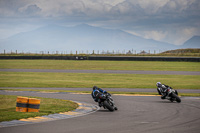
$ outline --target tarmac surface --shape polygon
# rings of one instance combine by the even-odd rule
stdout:
[[[190,97],[181,97],[182,101],[181,103],[171,102],[167,100],[161,100],[159,96],[121,96],[113,95],[113,98],[119,110],[114,112],[110,112],[102,108],[96,112],[83,116],[66,119],[57,120],[17,126],[5,127],[0,128],[0,133],[64,133],[90,133],[92,132],[99,133],[105,132],[114,133],[166,133],[170,132],[179,133],[195,133],[199,132],[200,128],[200,114],[199,116],[200,108],[200,98]],[[52,98],[64,99],[76,101],[80,101],[92,104],[96,104],[92,99],[90,94],[82,94],[60,93],[49,93],[14,91],[0,91],[0,94],[7,95],[30,96],[34,96]]]

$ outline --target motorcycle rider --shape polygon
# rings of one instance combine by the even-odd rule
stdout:
[[[103,95],[103,94],[107,94],[111,95],[109,93],[104,90],[101,90],[103,89],[96,87],[98,86],[94,86],[93,89],[92,94],[91,92],[92,97],[94,100],[94,101],[99,103],[99,107],[103,106],[101,105],[101,101],[99,97]]]
[[[158,95],[162,95],[161,98],[161,99],[165,99],[167,95],[167,90],[169,86],[164,84],[161,84],[161,82],[157,82],[156,84],[158,93],[160,94]]]

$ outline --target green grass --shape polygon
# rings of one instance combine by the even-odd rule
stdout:
[[[71,101],[58,99],[43,98],[39,97],[35,97],[35,98],[39,98],[41,100],[40,107],[40,111],[38,112],[16,112],[16,102],[17,96],[1,95],[0,96],[0,122],[3,121],[17,120],[19,119],[33,117],[46,115],[55,113],[64,112],[70,111],[75,109],[79,106],[77,104]]]
[[[155,88],[156,86],[155,87],[156,82],[160,81],[162,83],[167,84],[171,86],[176,89],[200,89],[200,75],[160,75],[132,74],[103,74],[97,73],[99,74],[93,73],[44,73],[36,72],[38,73],[30,72],[0,72],[0,87],[60,87],[69,88],[67,87],[78,88],[89,88],[95,85],[99,86],[103,88]]]
[[[11,69],[69,69],[88,70],[143,70],[162,71],[200,71],[200,63],[198,62],[175,62],[147,61],[90,61],[84,60],[86,61],[66,60],[0,60],[0,68]]]

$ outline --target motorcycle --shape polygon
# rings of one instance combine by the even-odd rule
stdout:
[[[181,102],[181,100],[179,96],[178,97],[178,93],[177,90],[174,89],[170,87],[169,87],[165,90],[167,91],[163,93],[167,93],[166,97],[164,97],[172,102],[175,101],[179,103]],[[158,92],[161,96],[162,95],[162,91],[161,88],[158,88]]]
[[[101,104],[99,105],[104,107],[104,109],[108,109],[110,111],[118,110],[118,109],[115,105],[114,101],[109,93],[105,94],[103,94],[99,96],[100,102],[99,104]]]

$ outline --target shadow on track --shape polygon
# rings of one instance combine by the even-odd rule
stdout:
[[[112,111],[106,110],[99,110],[96,112],[110,112]]]
[[[178,102],[165,101],[164,100],[162,101],[153,101],[156,103],[169,103],[174,104]],[[179,102],[179,104],[180,104],[180,103]]]

